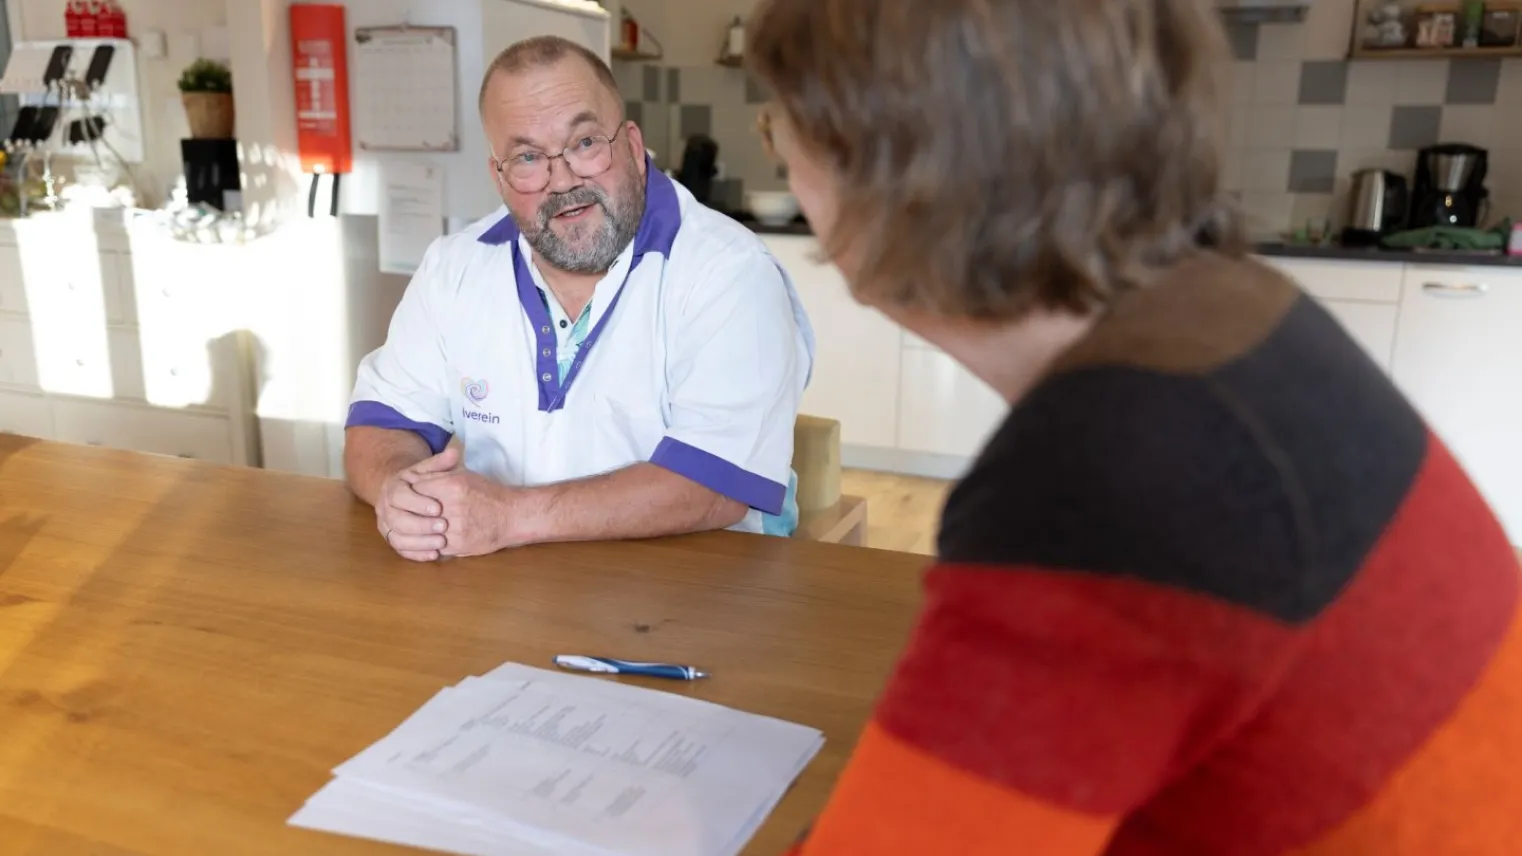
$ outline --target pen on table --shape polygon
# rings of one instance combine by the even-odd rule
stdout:
[[[684,680],[694,680],[709,677],[706,673],[689,666],[671,664],[627,661],[609,658],[574,655],[559,655],[555,657],[556,665],[567,670],[605,674],[618,674]]]

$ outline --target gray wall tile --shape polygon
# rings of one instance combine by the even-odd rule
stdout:
[[[1299,84],[1298,103],[1304,105],[1339,105],[1345,102],[1347,93],[1348,73],[1348,64],[1343,61],[1311,61],[1302,63]]]
[[[1456,60],[1450,63],[1444,103],[1459,105],[1490,105],[1496,102],[1501,74],[1501,60],[1493,58]]]
[[[752,76],[746,75],[746,104],[760,104],[764,103],[770,99],[770,94],[767,88]]]
[[[1226,30],[1234,56],[1239,60],[1253,60],[1257,58],[1259,29],[1259,25],[1234,22],[1227,24]]]
[[[641,63],[615,60],[610,64],[616,82],[622,94],[626,100],[641,100],[644,96],[644,70],[647,66]]]
[[[1435,106],[1398,106],[1393,109],[1390,126],[1388,148],[1394,150],[1407,150],[1416,149],[1436,144],[1439,140],[1441,126],[1442,108]]]
[[[1335,188],[1338,165],[1338,152],[1334,150],[1296,150],[1291,153],[1288,181],[1288,190],[1295,193],[1331,193]]]
[[[672,99],[675,103],[714,106],[733,103],[738,104],[744,102],[744,75],[734,70],[716,66],[686,67],[680,69],[679,98]]]
[[[727,177],[714,182],[712,204],[721,210],[736,211],[743,209],[745,181],[741,178]]]
[[[713,130],[712,123],[712,108],[708,105],[680,105],[680,135],[683,140],[697,134],[711,135]]]
[[[624,107],[626,119],[637,124],[642,124],[644,120],[644,104],[641,102],[625,102]]]
[[[667,72],[666,91],[665,95],[666,99],[669,103],[682,103],[681,90],[681,78],[680,69],[676,68],[668,68]]]
[[[643,100],[647,102],[658,102],[662,100],[662,78],[661,69],[654,65],[644,65],[643,70]]]
[[[1408,59],[1388,63],[1394,76],[1394,105],[1435,105],[1443,103],[1447,86],[1449,61],[1445,59]]]

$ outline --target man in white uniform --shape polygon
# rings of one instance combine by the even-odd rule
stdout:
[[[811,372],[814,335],[791,283],[753,233],[703,206],[649,163],[640,129],[623,116],[621,97],[607,65],[589,51],[554,37],[519,42],[496,59],[482,84],[481,112],[491,154],[489,166],[507,209],[432,245],[392,320],[386,343],[361,362],[347,426],[346,467],[351,490],[376,508],[378,529],[400,555],[418,561],[483,554],[535,542],[637,538],[722,528],[790,535],[797,519],[791,440],[799,400]]]

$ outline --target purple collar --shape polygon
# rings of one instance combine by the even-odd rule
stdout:
[[[680,203],[672,181],[656,168],[655,164],[647,157],[646,209],[634,241],[634,265],[647,252],[657,252],[669,259],[675,239],[681,225]],[[487,229],[477,240],[481,243],[498,246],[516,242],[521,232],[510,213]]]
[[[495,246],[511,246],[515,283],[522,308],[535,331],[535,382],[538,389],[538,409],[542,412],[553,412],[563,408],[570,389],[613,314],[627,284],[646,253],[655,252],[669,260],[676,236],[681,226],[680,204],[674,184],[647,159],[646,209],[634,241],[634,250],[628,272],[598,322],[583,341],[564,380],[560,379],[557,361],[558,347],[548,311],[517,242],[521,232],[510,214],[492,226],[477,239],[482,243]]]

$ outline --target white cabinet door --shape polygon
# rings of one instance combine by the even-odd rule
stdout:
[[[1399,312],[1398,304],[1339,300],[1321,300],[1322,304],[1350,335],[1352,339],[1365,349],[1380,367],[1389,373],[1391,369]]]
[[[229,420],[220,417],[129,405],[56,397],[52,402],[54,423],[57,439],[68,442],[204,460],[219,463],[245,463],[235,455]]]
[[[1298,283],[1310,294],[1322,300],[1351,300],[1371,302],[1398,303],[1402,284],[1403,264],[1387,261],[1351,261],[1273,257],[1260,257],[1261,261],[1279,270]]]
[[[817,342],[812,379],[800,407],[806,414],[840,421],[842,444],[892,448],[898,444],[898,395],[902,337],[898,327],[881,315],[854,302],[844,279],[833,266],[819,264],[811,256],[818,244],[812,237],[766,236],[764,242],[791,277],[810,318]]]
[[[26,314],[27,304],[20,250],[16,246],[8,244],[0,244],[0,313]]]
[[[26,316],[0,317],[0,385],[37,387],[38,375],[30,321]]]
[[[975,456],[1007,415],[1009,406],[1001,397],[945,353],[929,348],[911,347],[902,350],[903,382],[899,414],[900,422],[900,447],[906,450],[967,458]]]
[[[42,395],[0,391],[0,434],[6,433],[48,439],[53,437],[53,428],[51,412],[48,401]]]
[[[1514,544],[1522,544],[1522,335],[1522,273],[1493,268],[1466,268],[1411,265],[1407,267],[1394,358],[1394,379],[1449,447],[1496,511]]]

